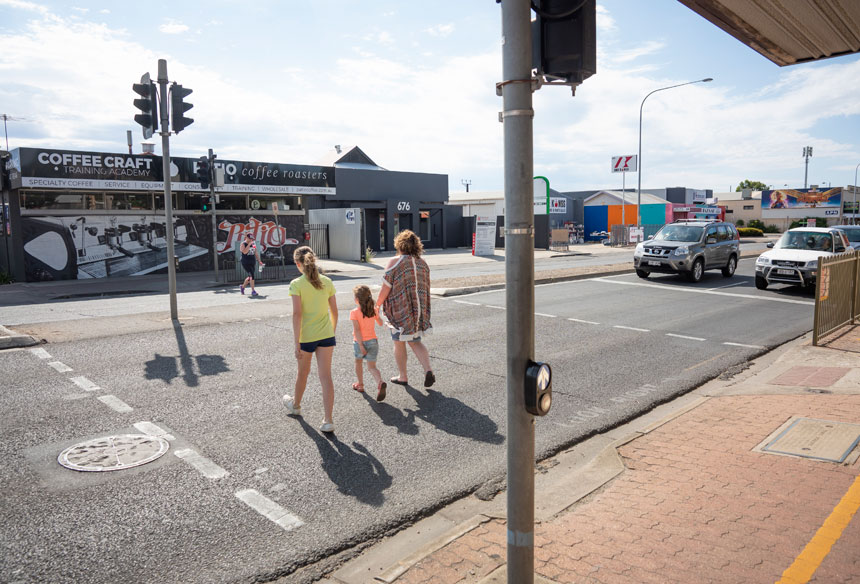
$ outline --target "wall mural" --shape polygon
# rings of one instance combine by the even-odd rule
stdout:
[[[167,272],[166,219],[164,215],[88,215],[82,216],[22,217],[22,231],[26,277],[27,281],[43,281],[128,276]],[[292,252],[300,242],[303,226],[303,216],[267,217],[218,215],[218,250],[221,268],[226,260],[234,260],[232,253],[246,231],[253,233],[261,251],[261,259],[281,261],[282,255],[290,262]],[[179,258],[179,271],[198,271],[212,269],[212,217],[205,215],[179,215],[174,218],[174,253]]]

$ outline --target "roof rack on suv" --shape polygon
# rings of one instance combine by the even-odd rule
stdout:
[[[673,221],[673,223],[687,223],[691,222],[712,223],[717,223],[722,222],[718,219],[713,219],[699,218],[697,219],[678,219]]]

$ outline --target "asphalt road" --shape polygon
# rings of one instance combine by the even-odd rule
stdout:
[[[0,392],[0,448],[5,462],[0,470],[0,582],[221,582],[270,580],[387,532],[479,487],[502,479],[505,471],[505,339],[504,291],[433,300],[434,335],[428,341],[438,381],[430,391],[420,387],[417,361],[410,359],[413,388],[392,387],[383,404],[349,389],[354,377],[349,326],[339,326],[335,358],[335,435],[329,438],[316,431],[323,415],[318,383],[311,380],[300,419],[285,415],[280,396],[290,392],[294,371],[289,313],[246,322],[117,335],[44,345],[45,353],[22,350],[0,352],[5,391]],[[536,287],[536,357],[553,365],[555,398],[552,412],[537,422],[537,452],[547,454],[634,416],[810,329],[813,299],[794,289],[756,290],[752,280],[753,259],[745,259],[732,280],[710,271],[698,285],[656,274],[646,281],[629,274]],[[108,435],[140,434],[142,429],[170,434],[170,451],[154,462],[128,470],[92,474],[60,468],[56,457],[65,448],[85,440]],[[382,336],[380,366],[386,376],[394,374],[390,343]],[[348,295],[338,295],[343,325],[353,301]]]

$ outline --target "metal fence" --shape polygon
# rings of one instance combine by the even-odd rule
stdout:
[[[843,254],[820,258],[816,283],[813,337],[813,345],[819,345],[822,338],[836,331],[844,326],[854,324],[860,320],[860,251],[854,251]]]
[[[313,250],[318,259],[329,259],[330,252],[329,241],[329,225],[325,224],[310,224],[306,226],[306,230],[311,237],[307,243]]]
[[[623,225],[614,225],[611,227],[610,238],[609,236],[611,246],[625,246],[630,244],[629,237],[629,226]],[[649,236],[655,235],[659,229],[663,227],[663,224],[650,224],[646,225],[642,225],[643,231],[643,239],[647,240]]]

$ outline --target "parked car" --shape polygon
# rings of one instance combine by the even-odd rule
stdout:
[[[758,289],[765,289],[771,284],[786,284],[810,287],[815,284],[819,258],[843,253],[850,248],[849,242],[844,232],[836,228],[819,228],[807,227],[790,229],[775,243],[768,243],[767,247],[772,249],[761,254],[756,260],[755,283]]]
[[[832,228],[842,230],[846,235],[852,248],[856,250],[860,249],[860,225],[836,225]]]
[[[638,244],[634,252],[634,266],[639,277],[646,278],[652,273],[672,273],[684,275],[692,282],[698,282],[702,277],[705,270],[719,269],[726,278],[734,275],[739,255],[739,235],[733,223],[702,220],[684,220],[664,225],[655,235],[644,242]]]

